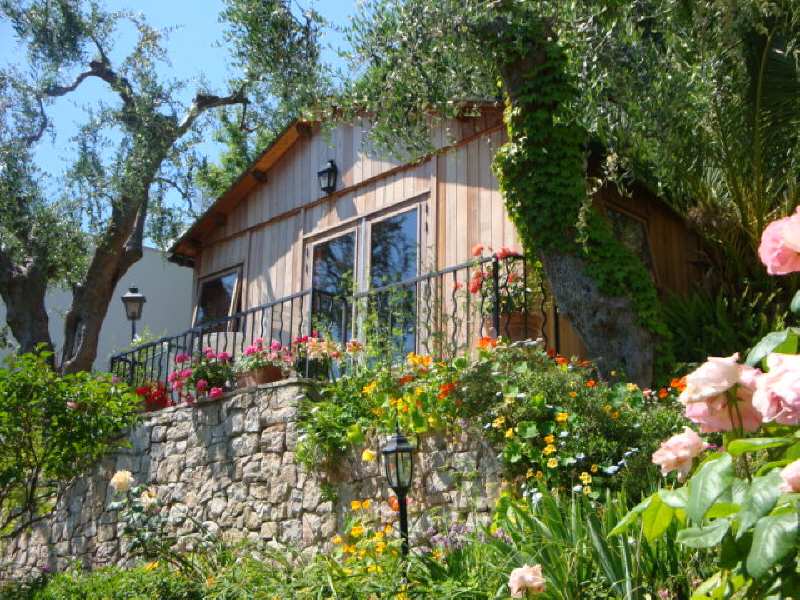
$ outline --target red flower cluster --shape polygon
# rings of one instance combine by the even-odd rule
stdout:
[[[165,384],[158,382],[154,382],[149,386],[144,386],[140,387],[136,390],[136,394],[144,399],[144,408],[145,412],[152,412],[176,405],[167,392]]]

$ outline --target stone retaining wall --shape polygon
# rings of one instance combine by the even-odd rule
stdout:
[[[162,512],[174,517],[189,516],[229,539],[273,540],[302,549],[325,549],[338,531],[352,500],[371,499],[375,518],[390,524],[397,517],[384,500],[392,495],[383,478],[379,461],[362,462],[360,448],[339,462],[334,471],[310,471],[294,461],[298,401],[307,393],[315,393],[314,382],[296,379],[236,392],[218,401],[200,401],[192,407],[182,406],[151,414],[128,436],[132,445],[105,458],[92,475],[79,479],[63,498],[53,516],[5,546],[2,558],[6,572],[18,577],[36,574],[44,567],[59,571],[78,559],[87,567],[124,563],[124,542],[120,539],[116,513],[105,510],[114,497],[108,481],[117,469],[131,470],[136,485],[147,485],[163,504]],[[438,434],[419,438],[410,516],[413,533],[426,530],[437,506],[449,513],[488,512],[499,492],[499,466],[492,449],[466,428],[454,439]],[[188,533],[193,525],[187,520],[178,533]],[[376,451],[380,444],[376,441],[370,446]]]

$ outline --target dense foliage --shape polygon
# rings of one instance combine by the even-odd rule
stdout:
[[[70,481],[93,466],[104,452],[123,442],[119,437],[123,430],[135,422],[139,398],[124,385],[117,383],[109,376],[98,376],[87,373],[59,376],[48,365],[50,357],[47,352],[8,357],[0,369],[0,440],[4,440],[0,447],[0,535],[12,535],[45,515]]]

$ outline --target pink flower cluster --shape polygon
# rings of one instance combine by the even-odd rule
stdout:
[[[652,455],[652,462],[661,466],[663,476],[672,471],[677,471],[679,481],[684,481],[692,467],[693,459],[699,455],[708,445],[689,427],[684,427],[683,433],[678,434],[661,444],[660,448]]]
[[[188,366],[184,367],[184,363],[199,363],[204,360],[222,363],[226,363],[231,361],[231,354],[227,352],[223,352],[215,353],[212,348],[208,347],[202,351],[200,358],[194,360],[186,353],[178,353],[175,358],[175,362],[183,368],[178,369],[168,375],[168,381],[177,392],[191,401],[191,393],[182,393],[185,387],[192,383],[192,378],[195,373],[193,369]],[[221,398],[223,394],[222,388],[212,386],[209,390],[209,382],[204,379],[198,379],[194,384],[194,390],[197,394],[202,395],[207,393],[210,398],[215,399]]]

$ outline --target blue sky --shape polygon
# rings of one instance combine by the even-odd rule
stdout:
[[[220,46],[223,36],[223,25],[219,23],[219,15],[225,7],[223,0],[193,0],[189,2],[170,0],[106,0],[105,7],[110,10],[124,10],[144,14],[148,23],[159,29],[172,28],[165,46],[172,65],[158,68],[162,76],[187,81],[187,102],[195,86],[191,84],[204,77],[218,93],[228,92],[225,86],[229,73],[230,58],[226,49]],[[78,92],[58,100],[50,115],[58,134],[55,140],[49,138],[42,141],[37,151],[37,163],[46,171],[56,174],[66,166],[68,140],[76,131],[75,124],[85,119],[81,106],[90,105],[106,92],[103,82],[88,80],[82,84]],[[319,0],[302,6],[315,8],[323,17],[338,26],[346,25],[349,17],[356,9],[354,0]],[[12,30],[4,22],[0,27],[0,39],[3,50],[0,58],[1,62],[15,61],[19,57],[9,53]],[[135,38],[133,26],[128,25],[121,28],[116,47],[122,52],[130,48]],[[327,32],[322,44],[338,47],[342,42],[341,37],[333,32]],[[335,60],[335,53],[329,50],[325,57],[328,62]],[[209,145],[209,158],[213,159],[214,147]]]

